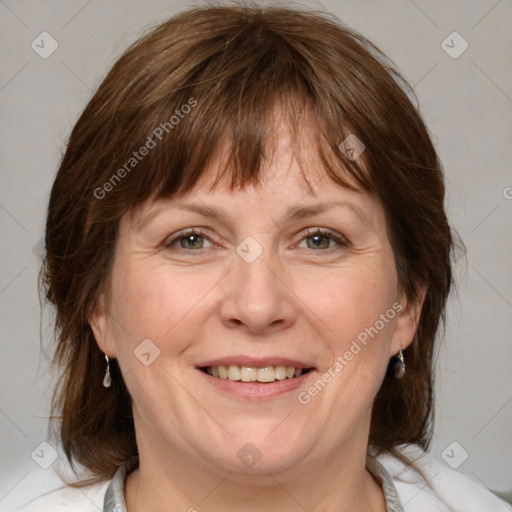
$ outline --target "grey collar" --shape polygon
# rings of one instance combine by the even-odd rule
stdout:
[[[138,465],[138,457],[132,457],[123,463],[117,470],[106,491],[103,508],[103,512],[127,512],[124,494],[125,482],[127,475],[133,471]]]
[[[401,504],[392,478],[383,465],[374,457],[370,455],[367,455],[366,460],[366,467],[373,477],[378,481],[382,488],[385,499],[387,512],[404,512]]]

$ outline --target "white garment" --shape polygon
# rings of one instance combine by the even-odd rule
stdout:
[[[393,481],[404,512],[512,512],[512,506],[503,501],[486,489],[478,482],[450,468],[446,463],[438,461],[415,446],[401,447],[401,453],[416,464],[423,472],[430,486],[415,472],[408,468],[397,458],[387,454],[378,457],[379,462],[383,465]]]
[[[422,469],[430,486],[417,473],[406,466],[396,457],[387,454],[376,457],[378,464],[372,465],[372,472],[381,483],[384,490],[389,511],[401,510],[396,501],[392,506],[390,497],[398,496],[403,512],[512,512],[512,507],[484,488],[477,482],[451,469],[443,462],[437,461],[417,447],[401,447],[401,452],[410,460],[415,461],[416,465]],[[73,511],[96,512],[124,512],[123,494],[124,474],[119,470],[113,480],[77,489],[65,486],[55,473],[50,473],[46,470],[36,478],[26,477],[0,504],[0,512],[68,512]],[[116,500],[110,502],[110,507],[104,510],[104,500],[107,489],[116,496]],[[30,500],[29,495],[37,496]]]

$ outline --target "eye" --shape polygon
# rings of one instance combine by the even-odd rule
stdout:
[[[163,245],[165,249],[175,248],[179,250],[190,251],[196,251],[211,247],[212,243],[205,232],[196,228],[192,228],[178,233],[165,241]],[[306,243],[306,248],[316,250],[327,250],[334,249],[336,245],[346,247],[350,244],[342,236],[328,230],[317,228],[309,230],[297,246],[304,248],[301,244]]]
[[[206,234],[202,231],[194,228],[179,233],[164,242],[164,248],[170,248],[176,246],[176,248],[186,250],[197,250],[205,248],[210,246],[205,246],[205,242],[211,243]]]
[[[301,241],[298,246],[305,240],[307,248],[315,250],[325,250],[332,249],[337,244],[342,247],[346,247],[349,245],[347,241],[337,234],[328,230],[316,228],[309,231]]]

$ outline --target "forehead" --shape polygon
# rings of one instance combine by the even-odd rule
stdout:
[[[336,183],[323,171],[313,168],[308,183],[297,161],[289,155],[285,154],[283,159],[273,160],[263,170],[261,179],[256,186],[249,184],[233,189],[229,186],[230,182],[225,177],[215,184],[216,168],[206,173],[193,189],[186,193],[175,196],[171,199],[151,199],[140,205],[130,217],[122,219],[122,233],[127,229],[134,234],[139,233],[158,219],[172,218],[176,215],[181,219],[192,212],[204,218],[216,219],[227,225],[241,225],[246,222],[255,223],[276,223],[296,221],[313,217],[324,212],[335,211],[341,212],[341,208],[364,226],[385,236],[386,224],[383,208],[378,199],[366,192],[351,190]],[[341,214],[345,220],[351,218]]]
[[[302,154],[299,161],[288,146],[282,145],[272,158],[262,162],[257,183],[246,183],[232,188],[230,169],[222,167],[218,160],[214,160],[205,170],[197,182],[189,192],[176,194],[169,198],[156,198],[154,195],[131,210],[128,215],[133,224],[137,224],[151,212],[190,201],[208,204],[214,202],[226,207],[233,202],[237,208],[241,205],[237,203],[253,199],[285,205],[297,203],[307,196],[316,197],[320,194],[325,196],[326,185],[331,194],[341,187],[331,181],[327,174],[314,159]]]
[[[230,152],[231,147],[229,138],[225,137],[218,146],[209,164],[205,167],[197,181],[189,191],[175,194],[171,197],[161,198],[155,193],[145,201],[131,209],[126,216],[136,225],[151,212],[192,198],[201,199],[208,203],[212,201],[228,204],[233,201],[243,201],[256,197],[268,202],[272,197],[272,204],[292,206],[306,198],[326,200],[339,198],[340,194],[345,195],[366,195],[356,183],[353,177],[338,164],[338,174],[353,187],[355,192],[333,181],[320,157],[318,128],[312,116],[305,113],[301,121],[299,129],[291,128],[287,116],[283,115],[281,108],[277,106],[273,113],[265,143],[264,152],[261,156],[257,179],[245,182],[236,186],[232,186],[232,176],[235,171]]]

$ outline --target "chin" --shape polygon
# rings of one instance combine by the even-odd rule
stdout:
[[[307,448],[304,444],[304,436],[300,436],[297,431],[295,436],[284,430],[279,432],[266,428],[259,431],[253,428],[250,435],[236,435],[226,443],[222,450],[216,450],[216,454],[212,454],[212,459],[216,465],[220,465],[227,471],[240,474],[265,475],[282,472],[296,465],[306,454]],[[274,430],[277,424],[273,424]]]

